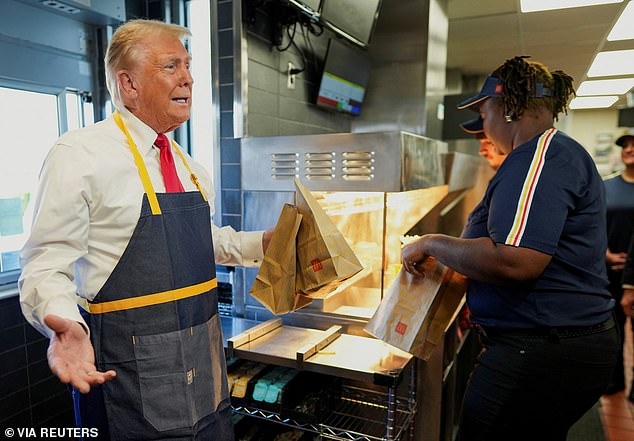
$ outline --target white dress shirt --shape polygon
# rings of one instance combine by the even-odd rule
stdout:
[[[60,138],[50,151],[42,168],[31,233],[21,253],[22,273],[19,282],[22,310],[27,320],[39,330],[50,337],[52,332],[44,325],[43,318],[48,314],[55,314],[67,319],[84,322],[77,308],[78,296],[91,301],[108,278],[127,246],[139,218],[144,189],[126,138],[111,117],[94,125],[67,133]],[[263,257],[262,244],[262,232],[237,232],[230,227],[219,228],[211,223],[216,263],[257,267]],[[120,113],[146,165],[150,179],[157,193],[165,192],[160,166],[159,149],[153,145],[158,134],[124,108]],[[189,165],[197,176],[213,211],[214,192],[210,177],[203,167],[184,153]],[[174,152],[174,162],[185,191],[197,191],[179,155]]]

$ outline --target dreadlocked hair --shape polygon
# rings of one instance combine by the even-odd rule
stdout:
[[[561,112],[567,112],[567,101],[575,93],[573,85],[573,78],[564,72],[559,70],[550,72],[547,67],[540,63],[526,60],[529,56],[517,56],[507,60],[491,74],[501,80],[503,84],[503,94],[501,98],[505,113],[515,120],[519,119],[526,110],[544,107],[551,111],[555,120]],[[552,96],[535,97],[538,83],[552,91]]]

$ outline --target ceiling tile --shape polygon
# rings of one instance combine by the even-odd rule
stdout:
[[[519,1],[501,0],[448,0],[449,28],[447,63],[449,68],[456,69],[470,75],[483,75],[489,73],[509,57],[526,54],[554,69],[561,69],[574,77],[577,86],[584,79],[585,73],[598,51],[634,48],[634,41],[618,42],[606,42],[605,38],[627,2],[605,5],[521,14],[519,10]]]

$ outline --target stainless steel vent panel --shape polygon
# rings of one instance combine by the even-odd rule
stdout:
[[[288,176],[297,175],[300,180],[307,183],[310,190],[319,191],[401,191],[443,185],[445,181],[441,155],[447,151],[446,143],[421,136],[403,132],[381,132],[377,133],[353,133],[295,136],[245,138],[241,140],[242,174],[242,190],[273,191],[294,191],[294,185]]]

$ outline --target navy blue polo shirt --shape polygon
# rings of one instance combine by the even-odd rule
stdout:
[[[629,243],[634,227],[634,183],[626,182],[621,175],[604,181],[606,194],[607,216],[608,247],[614,253],[627,252]]]
[[[565,134],[555,129],[549,129],[541,135],[516,148],[510,153],[489,184],[483,199],[470,215],[462,235],[466,238],[490,237],[496,244],[534,249],[552,256],[551,261],[537,280],[513,286],[501,286],[470,280],[467,298],[473,322],[486,326],[506,329],[563,326],[589,326],[605,321],[609,316],[614,303],[608,291],[605,266],[606,234],[606,205],[603,184],[592,159],[583,147]]]

